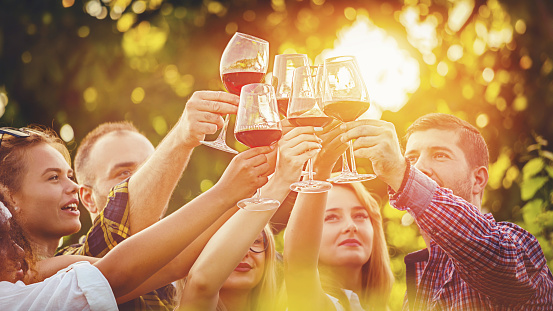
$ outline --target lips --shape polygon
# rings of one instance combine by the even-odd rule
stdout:
[[[60,209],[63,211],[68,212],[74,215],[79,215],[80,213],[78,209],[78,200],[72,200],[66,204]]]
[[[246,272],[251,270],[252,268],[250,264],[242,262],[235,268],[235,271],[242,272]]]
[[[356,239],[347,239],[339,243],[339,246],[346,246],[353,247],[357,247],[362,245],[360,241]]]

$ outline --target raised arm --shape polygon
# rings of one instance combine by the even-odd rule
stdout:
[[[309,194],[299,193],[288,223],[284,244],[284,274],[288,299],[288,310],[333,310],[333,304],[322,288],[318,270],[318,262],[326,203],[328,192],[323,193]]]
[[[188,163],[194,147],[198,146],[206,134],[214,134],[218,128],[223,126],[222,114],[236,113],[239,100],[238,96],[224,92],[208,91],[199,91],[194,93],[186,104],[183,114],[177,123],[156,149],[154,153],[130,179],[129,184],[129,195],[130,213],[129,218],[131,235],[138,232],[159,220],[165,213],[171,195]]]
[[[209,241],[195,263],[190,270],[179,307],[180,310],[212,310],[216,307],[219,296],[219,291],[229,276],[248,252],[250,247],[274,213],[276,208],[260,211],[253,211],[242,209],[238,210],[213,236]]]

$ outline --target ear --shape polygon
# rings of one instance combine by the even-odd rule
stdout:
[[[85,208],[92,214],[96,214],[98,213],[98,209],[93,199],[93,192],[91,187],[87,186],[80,186],[79,189],[79,195],[81,199],[81,201]]]
[[[472,193],[475,195],[481,194],[484,190],[487,184],[489,176],[488,174],[488,170],[485,166],[480,166],[473,171],[474,181],[472,189]]]

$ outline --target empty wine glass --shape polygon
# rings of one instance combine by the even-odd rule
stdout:
[[[323,110],[325,114],[343,122],[347,122],[354,121],[366,111],[370,106],[368,93],[354,56],[339,56],[324,60],[324,73]],[[340,175],[334,178],[327,180],[336,183],[347,183],[370,180],[377,177],[373,174],[357,174],[352,141],[348,141],[350,153],[351,171],[347,168],[347,156],[345,152],[342,158],[342,171]]]
[[[247,84],[261,82],[267,71],[269,58],[269,43],[262,39],[242,33],[236,32],[227,45],[222,55],[220,65],[220,73],[222,81],[227,91],[240,96],[241,87]],[[230,116],[226,115],[224,125],[217,139],[213,141],[202,141],[201,143],[207,146],[231,153],[237,154],[237,151],[229,147],[226,143],[226,134]]]
[[[323,127],[331,123],[333,119],[322,112],[321,83],[321,70],[316,66],[303,66],[294,70],[291,96],[287,112],[287,118],[290,123],[295,126],[306,126]],[[313,180],[313,169],[312,160],[308,159],[308,179],[303,181],[296,182],[290,185],[290,189],[297,192],[310,193],[317,193],[329,191],[332,187],[330,183],[325,181]]]
[[[275,59],[273,69],[273,79],[277,81],[273,83],[275,90],[279,112],[282,116],[286,116],[292,85],[293,73],[296,68],[304,66],[309,66],[309,60],[306,54],[281,54],[275,56]]]
[[[280,139],[282,135],[282,129],[278,112],[274,88],[270,85],[259,83],[253,83],[242,87],[234,131],[235,137],[238,141],[250,147],[269,146]],[[239,201],[237,205],[241,208],[251,210],[264,210],[276,208],[280,205],[279,201],[260,197],[260,193],[258,188],[254,197]]]

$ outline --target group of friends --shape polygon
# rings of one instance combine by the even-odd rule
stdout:
[[[197,91],[190,97],[178,122],[156,148],[129,122],[104,123],[84,137],[74,157],[74,169],[68,149],[53,131],[44,128],[0,129],[0,308],[4,310],[203,310],[387,310],[393,279],[379,204],[361,183],[337,184],[325,193],[291,193],[289,185],[302,178],[302,167],[312,157],[316,180],[327,180],[350,139],[354,141],[355,157],[370,159],[376,176],[388,185],[390,206],[412,214],[428,248],[405,256],[407,289],[404,301],[404,310],[553,310],[553,277],[537,239],[516,224],[495,221],[492,216],[481,212],[483,194],[488,180],[488,148],[478,129],[453,115],[431,114],[419,118],[408,128],[403,149],[393,124],[382,120],[362,120],[331,124],[324,128],[284,126],[286,134],[273,146],[252,148],[235,156],[214,186],[164,218],[170,198],[195,149],[205,137],[223,126],[223,115],[236,113],[240,97],[225,92]],[[80,231],[79,201],[89,212],[94,224],[79,243],[58,249],[60,238]],[[235,206],[239,200],[252,196],[261,186],[261,196],[282,202],[278,208],[241,209]],[[285,229],[283,253],[276,252],[274,234]]]

